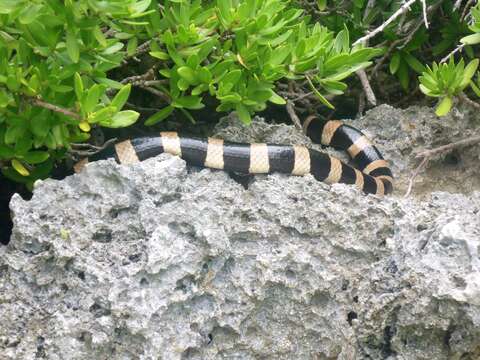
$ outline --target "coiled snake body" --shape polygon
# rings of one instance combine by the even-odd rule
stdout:
[[[88,158],[81,160],[73,167],[77,173],[89,162],[113,157],[120,164],[129,164],[138,162],[165,152],[170,154],[179,156],[189,164],[228,171],[253,174],[260,174],[277,172],[298,175],[312,174],[316,179],[330,184],[335,183],[354,184],[366,193],[381,195],[391,193],[393,189],[393,179],[391,170],[379,151],[362,132],[337,120],[325,121],[310,116],[303,124],[304,132],[315,142],[328,146],[347,151],[356,167],[351,167],[340,160],[327,154],[298,145],[280,145],[260,143],[244,144],[226,142],[218,138],[199,139],[179,136],[176,132],[161,132],[159,136],[140,137],[120,142]]]

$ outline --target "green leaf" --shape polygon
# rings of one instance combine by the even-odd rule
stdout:
[[[410,78],[409,77],[408,68],[406,63],[405,62],[401,62],[399,69],[397,73],[398,78],[403,89],[406,91],[408,90]]]
[[[242,74],[242,71],[238,69],[237,69],[227,73],[222,79],[221,81],[225,83],[226,84],[231,84],[232,86],[236,84],[239,80]]]
[[[30,174],[28,170],[26,168],[21,162],[16,159],[12,159],[11,162],[12,167],[14,168],[16,172],[23,176],[29,176]]]
[[[3,159],[9,159],[13,157],[14,156],[14,152],[12,148],[8,146],[0,144],[0,158]]]
[[[74,76],[74,87],[77,100],[81,101],[84,92],[84,88],[82,79],[78,72],[76,72]]]
[[[90,131],[90,124],[88,123],[97,123],[108,122],[108,120],[119,110],[114,106],[108,106],[106,107],[101,109],[91,114],[88,118],[88,122],[81,122],[79,125],[82,130],[86,132]]]
[[[152,51],[148,53],[153,57],[157,58],[161,60],[169,60],[170,58],[170,57],[167,53],[160,51]]]
[[[474,33],[476,34],[469,35],[462,38],[460,40],[461,43],[467,45],[474,45],[480,43],[480,33]]]
[[[101,54],[108,55],[116,53],[121,50],[124,46],[124,44],[120,42],[118,42],[114,44],[105,49]]]
[[[146,127],[147,126],[151,126],[165,119],[173,112],[174,108],[173,106],[169,105],[148,118],[145,122]]]
[[[99,100],[101,95],[102,89],[100,85],[96,84],[95,84],[88,90],[87,95],[83,102],[83,110],[87,113],[89,113],[93,111]]]
[[[412,69],[419,74],[420,74],[425,71],[425,66],[417,59],[415,57],[408,53],[403,53],[403,57],[407,63],[410,67]]]
[[[326,10],[325,9],[327,5],[327,0],[317,0],[317,6],[320,11]]]
[[[31,149],[33,142],[31,135],[27,133],[22,136],[23,137],[17,138],[15,145],[15,152],[17,156],[23,155],[24,154],[29,150]]]
[[[196,122],[194,118],[190,113],[190,112],[183,108],[178,109],[183,113],[192,124],[195,124]]]
[[[13,97],[8,93],[5,91],[1,89],[0,90],[0,108],[4,108],[8,106],[11,101],[13,101]]]
[[[452,107],[453,103],[452,98],[451,98],[447,96],[442,99],[438,105],[435,112],[437,116],[441,117],[442,116],[446,115],[450,110]]]
[[[432,91],[433,90],[431,90],[422,84],[419,84],[419,89],[420,87],[421,92],[428,96],[435,97],[439,97],[435,95]]]
[[[177,71],[180,76],[189,83],[193,85],[196,81],[196,77],[195,73],[191,68],[186,66],[181,66],[183,67],[179,67]]]
[[[225,102],[237,103],[241,102],[242,99],[240,95],[236,93],[232,93],[224,96],[217,96],[218,99],[222,102],[227,103]],[[271,95],[269,94],[268,94],[269,96]]]
[[[109,120],[102,122],[99,124],[105,127],[114,128],[126,127],[131,125],[136,122],[140,114],[138,112],[130,110],[124,110],[126,111],[121,111],[116,114]]]
[[[74,32],[70,29],[68,29],[67,32],[66,38],[66,42],[67,52],[70,58],[74,63],[78,63],[80,55],[80,53],[78,41]]]
[[[30,151],[23,156],[23,158],[27,163],[32,164],[38,164],[43,162],[47,160],[50,156],[49,152],[43,151]]]
[[[346,52],[349,51],[350,44],[349,39],[349,33],[347,28],[345,26],[344,30],[340,31],[335,39],[334,46],[337,52],[342,52],[342,51]]]
[[[474,59],[466,66],[463,73],[461,82],[459,86],[461,90],[465,89],[469,84],[472,78],[477,70],[479,63],[479,59]]]
[[[117,81],[112,80],[107,78],[101,78],[95,77],[94,80],[101,84],[103,84],[110,88],[119,90],[120,89],[124,86],[123,84]]]
[[[207,67],[200,67],[197,71],[197,75],[199,79],[202,83],[209,84],[212,79],[212,75]]]
[[[174,100],[172,103],[172,106],[179,108],[196,109],[200,109],[204,107],[204,104],[201,103],[201,98],[197,96],[184,96]]]
[[[308,82],[310,87],[314,93],[324,105],[331,109],[334,109],[334,106],[318,91],[308,76],[306,78]]]
[[[23,25],[29,24],[35,20],[40,14],[39,13],[43,6],[38,4],[37,5],[31,4],[30,4],[26,6],[25,5],[19,16],[19,20],[21,24],[25,24]]]
[[[4,140],[5,144],[14,144],[17,140],[21,138],[25,132],[25,128],[22,126],[18,126],[10,125],[7,129],[4,136]]]
[[[478,96],[476,97],[480,97],[480,88],[472,81],[471,80],[470,85],[472,89],[475,93]]]
[[[240,103],[238,103],[235,108],[238,115],[241,121],[246,124],[250,124],[251,122],[251,116],[249,111],[247,107],[244,105]]]
[[[0,14],[8,14],[12,12],[18,8],[18,0],[2,0],[0,3]]]
[[[127,55],[129,56],[133,56],[135,53],[137,49],[138,42],[138,38],[137,37],[133,37],[128,41],[127,46]]]
[[[281,96],[277,94],[273,91],[272,92],[271,90],[272,94],[269,100],[269,101],[275,104],[281,105],[285,105],[286,103],[285,99],[281,97]]]
[[[131,90],[131,84],[126,84],[128,85],[123,86],[121,90],[116,94],[110,105],[116,107],[117,110],[121,110],[127,101],[129,97]]]
[[[400,63],[401,57],[399,52],[395,52],[392,57],[390,61],[389,68],[390,72],[392,75],[396,73],[398,70]]]
[[[106,47],[107,45],[107,41],[103,33],[98,25],[94,27],[93,34],[95,38],[102,47]]]

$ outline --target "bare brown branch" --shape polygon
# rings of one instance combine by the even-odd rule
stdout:
[[[59,106],[51,104],[42,100],[38,98],[30,98],[32,99],[28,99],[28,100],[32,105],[40,107],[59,113],[69,116],[77,120],[81,120],[82,119],[80,115],[68,109],[63,108]]]
[[[468,146],[474,145],[480,143],[480,135],[476,135],[471,137],[455,142],[448,144],[432,149],[421,152],[416,155],[416,158],[422,158],[422,160],[418,166],[414,170],[409,180],[408,188],[405,194],[405,198],[409,196],[413,187],[414,181],[418,175],[425,167],[432,157],[447,153],[455,149]]]

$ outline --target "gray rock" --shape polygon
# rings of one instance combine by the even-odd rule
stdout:
[[[224,172],[187,167],[182,160],[165,154],[131,166],[120,166],[109,160],[90,164],[83,172],[60,181],[48,180],[36,184],[33,198],[26,202],[16,195],[11,202],[14,230],[10,244],[0,249],[0,359],[261,359],[480,359],[480,192],[472,190],[466,195],[435,191],[424,201],[393,196],[384,198],[366,196],[350,186],[321,184],[310,177],[291,177],[283,175],[256,176],[246,189]],[[363,124],[389,158],[393,158],[400,173],[411,169],[411,160],[406,160],[416,149],[402,149],[409,141],[399,138],[395,118],[405,122],[409,112],[381,106],[356,123]],[[288,142],[304,139],[286,125],[269,125],[258,121],[247,131],[221,125],[216,130],[230,140]],[[419,143],[419,134],[429,132],[418,126],[410,137]],[[425,147],[441,140],[423,135]],[[427,109],[415,109],[415,119],[421,119]],[[456,135],[445,130],[445,142]]]
[[[385,157],[390,160],[396,179],[395,185],[398,193],[405,193],[408,181],[414,169],[421,161],[414,157],[420,152],[461,140],[470,136],[479,134],[480,124],[480,117],[478,113],[469,113],[467,109],[460,110],[455,109],[446,116],[441,118],[437,117],[431,108],[414,106],[403,110],[386,105],[381,105],[371,110],[361,119],[352,121],[353,125],[364,130],[371,137],[381,150]],[[447,191],[453,193],[469,194],[475,190],[480,190],[480,169],[478,165],[480,158],[479,145],[456,150],[433,159],[428,163],[426,171],[420,173],[416,180],[413,192],[417,197],[428,198],[430,193],[434,191]]]

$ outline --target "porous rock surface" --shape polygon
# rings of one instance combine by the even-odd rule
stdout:
[[[30,202],[15,196],[10,203],[15,227],[10,244],[0,249],[0,359],[386,359],[480,359],[480,192],[472,188],[467,195],[439,191],[426,195],[426,200],[404,199],[400,194],[384,198],[364,195],[349,185],[328,186],[309,177],[291,177],[283,175],[256,176],[246,188],[224,172],[189,167],[180,158],[164,155],[130,166],[120,166],[111,161],[92,162],[83,172],[60,181],[49,180],[38,183]],[[412,165],[404,157],[416,151],[390,127],[402,126],[408,117],[406,112],[383,106],[373,110],[360,123],[376,138],[381,150],[396,162],[395,169],[405,171]],[[291,127],[257,122],[248,130],[220,124],[218,133],[231,140],[309,143]],[[417,139],[426,129],[418,125],[410,139]],[[404,115],[403,121],[381,118],[386,114]],[[426,148],[439,138],[423,136]],[[416,108],[414,119],[431,110]],[[453,134],[445,132],[445,142]]]

